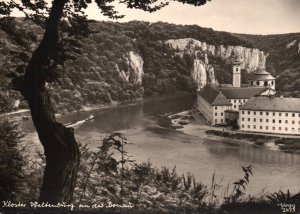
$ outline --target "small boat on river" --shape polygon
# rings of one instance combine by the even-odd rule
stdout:
[[[94,119],[95,118],[93,114],[92,113],[89,117],[83,120],[77,120],[63,124],[67,127],[72,127],[77,125],[82,124],[86,122]]]

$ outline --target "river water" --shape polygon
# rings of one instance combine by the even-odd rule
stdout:
[[[137,104],[127,105],[85,112],[76,113],[60,117],[61,122],[68,122],[83,119],[93,114],[95,119],[82,124],[76,128],[76,136],[79,142],[88,144],[90,148],[97,148],[104,137],[113,132],[122,132],[128,140],[127,150],[134,158],[137,162],[146,162],[150,159],[154,166],[158,167],[165,166],[171,167],[176,166],[177,171],[181,174],[189,172],[193,174],[197,180],[208,186],[211,185],[211,180],[214,173],[219,184],[224,188],[243,176],[241,166],[253,165],[253,175],[247,188],[247,194],[255,194],[265,192],[274,192],[279,190],[295,192],[300,192],[300,155],[280,152],[261,147],[258,148],[251,144],[226,138],[208,139],[206,135],[194,135],[186,134],[179,130],[175,130],[161,125],[159,114],[160,115],[175,113],[194,108],[196,99],[194,95],[186,95],[172,97],[148,100]],[[25,122],[22,127],[28,132],[32,132],[33,128],[31,122]]]

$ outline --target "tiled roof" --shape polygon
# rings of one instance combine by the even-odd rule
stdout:
[[[300,98],[282,98],[278,97],[262,96],[258,96],[250,99],[243,105],[240,108],[240,110],[250,110],[271,111],[290,112],[300,112]]]
[[[216,97],[212,104],[214,106],[222,106],[227,105],[225,106],[230,106],[232,105],[230,101],[229,103],[229,101],[220,91],[217,97]]]
[[[257,69],[259,70],[254,71],[250,77],[249,76],[249,80],[254,80],[252,81],[261,80],[273,80],[276,78],[274,77],[270,74],[270,73],[265,70],[261,69]]]
[[[221,88],[220,90],[224,96],[228,99],[248,99],[256,95],[257,95],[266,90],[266,88],[264,87],[246,87],[244,88]]]
[[[227,105],[231,106],[232,105],[224,95],[220,92],[215,89],[212,88],[208,86],[207,86],[200,90],[199,95],[201,95],[201,97],[207,101],[210,105],[215,106]]]

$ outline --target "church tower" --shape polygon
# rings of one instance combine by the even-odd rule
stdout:
[[[236,61],[233,62],[233,79],[232,86],[235,87],[241,87],[241,62],[236,60]]]

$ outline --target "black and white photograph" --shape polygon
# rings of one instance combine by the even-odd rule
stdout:
[[[246,214],[300,214],[300,0],[0,0],[0,214],[54,214],[58,213],[83,214]]]

